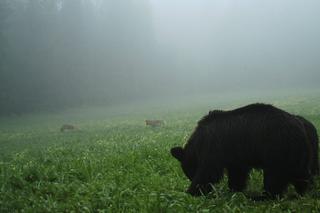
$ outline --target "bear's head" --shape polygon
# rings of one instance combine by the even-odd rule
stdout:
[[[192,180],[196,173],[197,167],[196,159],[182,147],[175,147],[171,149],[171,155],[177,159],[180,163],[183,171],[186,176],[192,181]]]

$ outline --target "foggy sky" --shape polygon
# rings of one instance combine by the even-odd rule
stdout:
[[[315,0],[140,0],[4,0],[0,2],[0,111],[5,113],[13,111],[31,111],[38,108],[60,107],[74,105],[102,103],[109,104],[134,100],[143,100],[152,98],[193,94],[210,94],[237,91],[263,91],[285,89],[297,89],[319,87],[320,75],[320,12],[320,1]]]
[[[152,0],[157,41],[163,45],[172,47],[178,54],[182,62],[181,71],[197,72],[204,77],[209,77],[221,87],[237,84],[241,87],[255,87],[261,85],[273,87],[294,87],[316,85],[319,81],[320,65],[319,61],[320,51],[320,43],[317,39],[320,35],[320,16],[319,12],[320,6],[320,1],[297,1],[283,0],[279,1],[273,0],[258,1],[250,0],[239,1],[235,0],[218,0],[212,1],[208,0],[192,1],[176,0],[172,1],[168,0],[160,1]],[[220,79],[217,83],[215,79]]]

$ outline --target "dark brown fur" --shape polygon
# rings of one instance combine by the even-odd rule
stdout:
[[[311,174],[312,176],[319,175],[319,140],[316,128],[315,127],[312,123],[303,117],[301,116],[297,116],[297,117],[303,124],[304,125],[307,136],[312,148],[312,159],[310,168]]]

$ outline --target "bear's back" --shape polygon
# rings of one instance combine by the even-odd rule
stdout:
[[[271,114],[274,115],[290,115],[290,114],[284,111],[269,104],[258,103],[254,103],[249,105],[232,110],[225,111],[221,110],[215,110],[211,111],[201,119],[198,123],[200,125],[209,123],[218,119],[224,119],[233,118],[237,116],[244,116],[251,115],[255,116]]]
[[[228,111],[215,110],[210,112],[200,120],[195,132],[200,132],[201,137],[196,138],[211,138],[206,140],[194,140],[192,137],[189,142],[192,148],[200,144],[204,147],[203,153],[207,151],[208,147],[212,147],[211,151],[215,157],[220,159],[221,162],[233,163],[240,162],[246,162],[247,165],[260,168],[261,166],[274,165],[282,169],[286,165],[293,168],[299,167],[301,159],[305,159],[305,156],[308,151],[308,145],[305,141],[305,133],[301,124],[295,116],[271,105],[258,103],[248,105],[243,107]],[[285,159],[282,153],[287,153]]]

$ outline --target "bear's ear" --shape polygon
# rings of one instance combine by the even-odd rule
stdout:
[[[184,155],[184,151],[182,147],[175,147],[171,149],[171,155],[181,162],[183,159]]]

